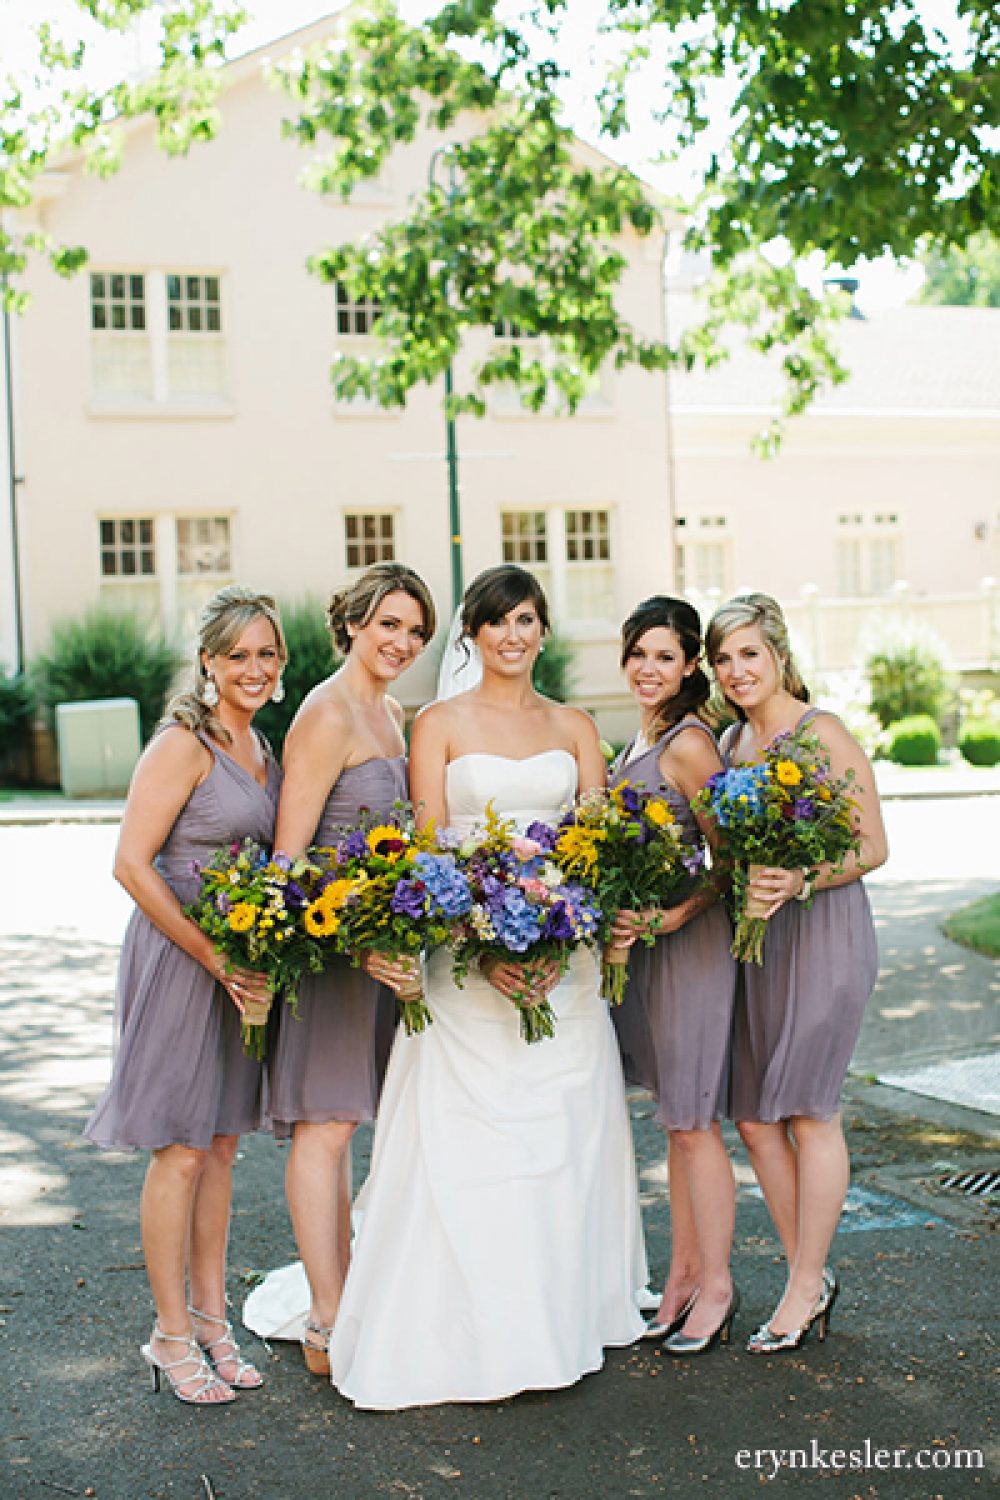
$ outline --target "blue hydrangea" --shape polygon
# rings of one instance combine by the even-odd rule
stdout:
[[[452,855],[436,855],[422,852],[415,857],[413,864],[414,874],[426,890],[428,914],[440,914],[447,918],[456,918],[468,912],[472,904],[472,898],[468,882]]]

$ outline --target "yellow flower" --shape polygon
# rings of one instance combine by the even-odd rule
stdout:
[[[256,919],[256,909],[250,904],[246,902],[237,902],[228,916],[228,924],[233,931],[240,932],[248,931],[253,925]]]
[[[598,862],[598,844],[606,839],[606,833],[603,829],[583,828],[577,825],[571,825],[561,831],[557,839],[556,851],[565,869],[573,874],[582,871],[586,876],[593,872]]]
[[[673,813],[668,804],[662,800],[650,800],[645,806],[645,814],[648,821],[657,827],[664,827],[675,822]]]
[[[321,899],[311,903],[304,911],[303,920],[307,932],[314,937],[327,937],[336,931],[339,925],[339,919],[333,909]]]
[[[394,861],[406,852],[404,835],[399,828],[389,825],[379,825],[369,830],[366,841],[372,854]]]
[[[317,901],[331,911],[339,910],[354,892],[359,889],[364,882],[356,879],[338,879],[330,882],[324,889]]]
[[[788,787],[796,787],[802,780],[802,772],[794,762],[786,759],[777,761],[775,772],[777,779],[781,785]]]

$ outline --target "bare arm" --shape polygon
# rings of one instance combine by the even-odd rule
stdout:
[[[578,768],[578,794],[604,788],[607,783],[607,767],[600,745],[600,739],[596,725],[589,715],[579,709],[565,710],[574,716],[574,727],[575,750]]]
[[[312,700],[297,716],[286,739],[283,758],[284,773],[274,837],[274,848],[292,857],[302,853],[312,841],[330,791],[344,767],[349,752],[351,728],[349,713],[343,705],[329,700]]]
[[[415,808],[418,826],[423,828],[433,821],[437,827],[446,827],[448,819],[446,788],[446,771],[449,747],[449,716],[443,705],[431,705],[418,714],[411,731],[409,769],[410,796]]]

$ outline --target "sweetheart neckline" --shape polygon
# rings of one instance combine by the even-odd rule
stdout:
[[[502,755],[494,752],[467,752],[455,757],[447,763],[447,770],[462,761],[472,758],[484,758],[503,761],[507,763],[517,765],[526,764],[541,757],[553,754],[565,755],[576,764],[576,756],[571,752],[559,746],[522,757],[515,757]]]

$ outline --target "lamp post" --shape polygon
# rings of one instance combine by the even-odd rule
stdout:
[[[7,458],[8,462],[9,528],[10,537],[14,635],[14,676],[24,671],[24,652],[17,494],[18,478],[16,470],[10,315],[7,304],[8,278],[5,270],[0,277],[0,300],[2,304],[4,387],[5,393]]]
[[[462,537],[456,427],[450,408],[454,387],[452,363],[449,359],[444,378],[446,433],[446,457],[448,484],[449,545],[453,609],[457,609],[461,602],[464,590]],[[457,184],[454,163],[448,158],[448,147],[439,147],[431,156],[429,167],[429,183],[436,186],[436,172],[439,161],[447,160],[447,185],[444,190],[446,199],[450,206],[456,196]]]

